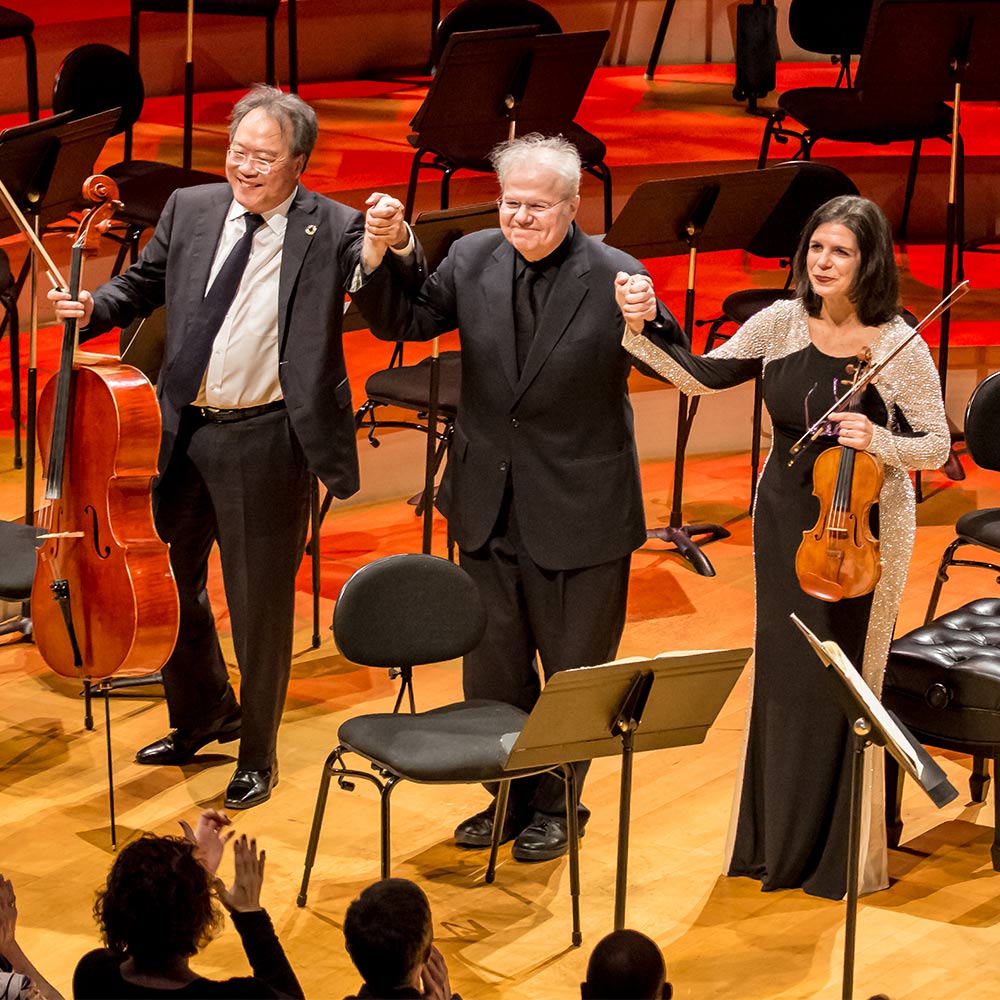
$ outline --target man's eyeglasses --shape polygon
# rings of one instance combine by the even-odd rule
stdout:
[[[530,216],[538,216],[546,214],[569,199],[565,198],[553,203],[527,203],[501,197],[497,199],[497,205],[500,211],[515,216],[523,207]]]
[[[246,151],[237,149],[230,146],[227,150],[227,156],[230,162],[236,165],[242,165],[246,163],[259,174],[266,175],[285,157],[279,157],[273,160],[268,160],[258,157],[249,155]]]

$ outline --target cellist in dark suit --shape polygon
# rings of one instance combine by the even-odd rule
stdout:
[[[344,293],[358,265],[364,223],[361,213],[308,190],[299,181],[318,134],[316,115],[300,98],[258,86],[233,107],[225,183],[179,190],[170,198],[154,234],[134,266],[74,303],[63,293],[51,293],[59,318],[78,317],[84,339],[127,324],[166,303],[167,326],[164,363],[157,387],[163,421],[160,475],[154,493],[157,528],[168,543],[182,607],[178,643],[163,673],[173,732],[138,751],[138,763],[183,765],[208,742],[240,740],[238,765],[225,794],[227,808],[246,808],[267,800],[277,779],[277,732],[290,673],[294,615],[294,582],[307,534],[311,471],[341,499],[358,491],[359,475],[352,404],[341,340]],[[219,547],[235,652],[241,676],[240,704],[230,686],[206,589],[208,556],[215,542]]]
[[[457,326],[461,337],[462,389],[451,452],[438,502],[460,551],[461,564],[480,586],[488,611],[487,635],[463,663],[465,697],[500,699],[530,711],[541,690],[536,654],[545,673],[613,659],[624,627],[630,555],[647,537],[627,381],[632,362],[619,345],[625,322],[653,337],[684,338],[671,314],[655,299],[651,282],[635,259],[588,236],[573,222],[579,205],[580,160],[575,148],[564,140],[535,135],[512,141],[493,154],[501,188],[499,228],[459,239],[437,271],[422,284],[400,279],[398,268],[382,265],[354,295],[379,338],[423,341]],[[531,788],[531,778],[514,783],[505,841],[515,836],[514,857],[525,862],[559,857],[568,847],[562,782],[548,775]],[[405,256],[401,216],[389,221],[369,213],[365,246],[389,247]],[[458,825],[455,842],[463,846],[487,846],[492,835],[493,812],[491,807]],[[581,829],[590,813],[580,806]],[[587,767],[576,765],[580,783]]]

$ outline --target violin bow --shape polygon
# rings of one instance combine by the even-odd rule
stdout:
[[[876,377],[892,359],[931,323],[949,309],[970,290],[970,284],[967,279],[956,285],[948,295],[944,298],[918,323],[916,327],[877,364],[869,367],[806,431],[790,448],[788,466],[792,465],[805,444],[815,441],[820,434],[827,420],[832,413],[837,412]]]

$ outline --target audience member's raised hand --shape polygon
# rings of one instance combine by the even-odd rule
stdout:
[[[180,822],[185,838],[196,847],[195,854],[197,858],[210,875],[215,876],[223,855],[225,846],[235,834],[235,830],[230,830],[223,837],[222,832],[232,822],[225,813],[209,808],[200,813],[194,830],[184,819]]]
[[[6,954],[7,950],[15,943],[15,936],[17,915],[16,900],[12,883],[4,876],[0,874],[0,954]]]
[[[423,988],[423,997],[427,1000],[451,1000],[452,996],[447,967],[443,956],[437,948],[432,945],[428,957],[421,970],[421,976]]]
[[[249,838],[244,834],[234,840],[233,845],[235,868],[235,877],[232,885],[227,891],[221,881],[217,882],[217,890],[222,903],[229,911],[244,912],[261,910],[260,895],[263,880],[266,854],[262,849],[258,855],[256,838]]]

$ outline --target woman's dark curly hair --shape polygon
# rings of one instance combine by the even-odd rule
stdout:
[[[891,228],[882,210],[873,202],[860,196],[848,195],[832,199],[821,206],[813,213],[803,230],[793,261],[793,275],[797,292],[810,316],[820,316],[822,302],[809,281],[807,262],[808,249],[817,228],[824,224],[839,223],[851,231],[857,242],[859,253],[859,266],[848,294],[860,321],[867,326],[877,326],[890,321],[900,312],[898,277]]]
[[[117,857],[108,875],[106,886],[98,892],[94,913],[107,946],[116,951],[128,953],[139,966],[153,966],[177,956],[192,956],[209,941],[223,918],[211,890],[209,875],[194,854],[194,845],[182,838],[147,835],[125,847]]]

